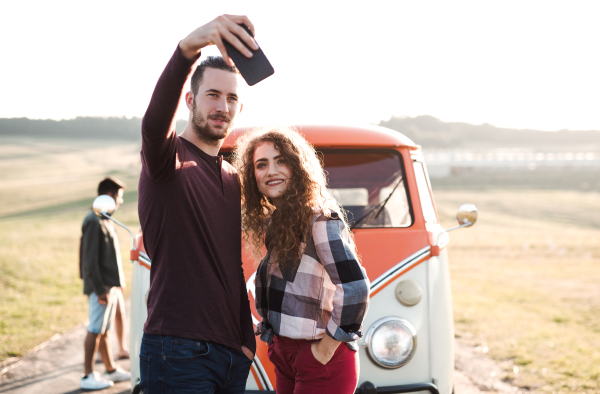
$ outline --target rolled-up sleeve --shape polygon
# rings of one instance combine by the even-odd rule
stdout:
[[[348,230],[345,224],[342,220],[332,218],[327,220],[317,220],[313,226],[313,237],[318,257],[336,288],[334,293],[332,314],[326,328],[327,334],[338,341],[349,342],[359,339],[362,335],[362,323],[368,309],[370,290],[370,284],[365,270],[360,263],[354,251],[354,246],[351,242]]]

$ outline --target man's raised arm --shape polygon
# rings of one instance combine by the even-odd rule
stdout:
[[[142,152],[148,174],[153,180],[168,179],[174,170],[175,156],[175,117],[185,83],[192,71],[193,66],[200,55],[201,49],[209,45],[216,45],[222,53],[223,57],[228,64],[232,65],[233,63],[227,52],[223,43],[224,38],[248,57],[253,55],[236,36],[237,35],[252,48],[257,49],[257,45],[253,38],[239,25],[244,23],[254,33],[254,26],[246,16],[222,15],[193,31],[179,43],[178,47],[158,80],[150,102],[142,122]]]

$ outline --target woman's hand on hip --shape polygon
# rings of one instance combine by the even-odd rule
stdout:
[[[330,361],[341,342],[336,340],[332,338],[326,334],[321,340],[317,341],[311,343],[311,349],[312,353],[316,360],[325,365]]]

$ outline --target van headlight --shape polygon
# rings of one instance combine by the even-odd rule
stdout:
[[[417,342],[416,331],[410,322],[404,319],[397,317],[385,317],[375,322],[368,330],[365,339],[368,354],[374,363],[386,368],[397,368],[406,364],[412,357],[416,349]]]

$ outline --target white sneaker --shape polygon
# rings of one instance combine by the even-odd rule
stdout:
[[[97,372],[92,372],[86,376],[82,377],[80,384],[80,388],[86,390],[99,390],[111,387],[115,384],[111,381],[103,380]]]
[[[115,370],[112,373],[104,372],[103,377],[106,381],[107,380],[111,381],[115,383],[128,380],[132,379],[130,373],[117,366]]]

